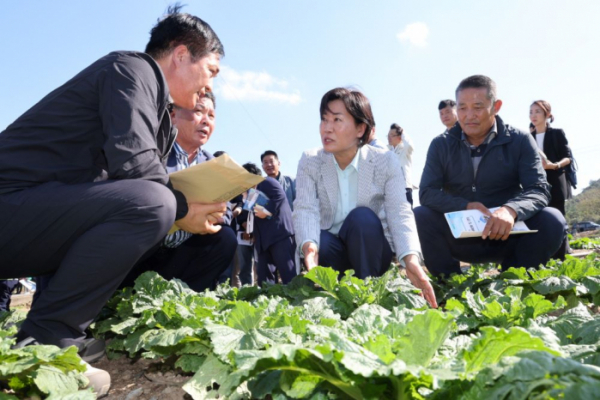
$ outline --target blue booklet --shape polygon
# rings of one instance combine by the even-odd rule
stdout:
[[[270,200],[262,191],[252,188],[248,190],[248,194],[243,206],[243,209],[249,211],[254,211],[256,207],[260,209],[267,214],[270,219],[271,213],[265,208]]]

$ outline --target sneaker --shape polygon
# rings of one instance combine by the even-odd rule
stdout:
[[[10,347],[13,349],[19,349],[32,345],[40,345],[40,343],[34,338],[30,336],[24,337],[26,338],[21,339],[19,335],[21,332],[18,333],[16,337],[17,342],[13,345]]]
[[[111,385],[111,379],[110,374],[106,371],[92,367],[91,365],[84,361],[82,362],[87,368],[83,374],[88,378],[89,382],[86,388],[92,388],[98,399],[107,395]]]
[[[79,348],[78,354],[86,363],[93,363],[99,360],[104,356],[105,352],[105,342],[103,339],[89,338],[85,338]]]

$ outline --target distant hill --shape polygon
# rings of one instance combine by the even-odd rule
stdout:
[[[592,221],[600,224],[600,179],[595,181],[591,181],[589,186],[572,199],[567,201],[566,206],[566,217],[569,224],[582,221]]]

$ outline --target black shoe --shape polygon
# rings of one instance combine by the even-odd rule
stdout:
[[[101,359],[105,354],[105,349],[106,345],[104,339],[86,338],[79,347],[78,355],[87,363],[93,363]]]
[[[101,359],[105,353],[105,341],[102,339],[90,338],[86,338],[79,345],[78,355],[85,361],[88,363],[92,363]],[[30,336],[23,336],[27,334],[21,331],[16,335],[17,343],[11,348],[16,349],[31,345],[42,345],[36,339]]]
[[[17,336],[17,342],[10,348],[15,349],[19,349],[32,345],[39,345],[42,343],[40,343],[34,338],[30,336],[26,337],[25,338],[20,340],[19,336]]]

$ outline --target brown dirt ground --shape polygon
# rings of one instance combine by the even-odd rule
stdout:
[[[114,360],[109,360],[105,357],[98,362],[93,364],[94,367],[105,370],[110,373],[112,381],[111,388],[108,396],[103,398],[109,400],[171,400],[192,399],[184,391],[181,387],[189,378],[189,376],[182,376],[173,371],[161,371],[161,365],[159,361],[141,359],[136,361],[124,357]]]

